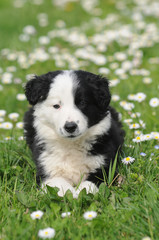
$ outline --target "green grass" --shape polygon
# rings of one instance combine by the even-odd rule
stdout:
[[[99,191],[96,195],[86,194],[84,189],[80,194],[78,199],[73,199],[71,193],[67,192],[64,198],[58,197],[56,189],[48,188],[48,193],[44,194],[36,187],[36,169],[25,141],[19,141],[18,137],[23,135],[23,130],[16,128],[16,123],[8,118],[9,113],[16,112],[20,114],[17,122],[23,121],[23,115],[29,106],[26,101],[17,101],[16,95],[23,92],[23,85],[26,81],[26,75],[32,73],[40,74],[59,69],[69,69],[69,64],[66,60],[64,67],[57,67],[55,60],[51,59],[43,62],[39,61],[27,68],[22,68],[17,61],[10,61],[0,53],[1,60],[0,67],[2,71],[1,76],[8,66],[16,66],[16,70],[13,74],[13,79],[18,78],[22,79],[22,84],[4,84],[0,81],[3,89],[0,93],[0,108],[8,111],[3,120],[13,122],[14,128],[10,130],[0,129],[0,236],[0,240],[38,239],[38,230],[49,227],[54,228],[56,232],[55,239],[62,240],[66,239],[107,240],[139,240],[147,236],[154,240],[159,240],[159,209],[158,205],[159,197],[159,151],[153,147],[159,143],[156,139],[138,144],[133,143],[134,131],[129,129],[124,123],[124,128],[126,132],[125,144],[121,158],[131,156],[135,158],[134,164],[129,165],[119,164],[118,171],[124,180],[120,187],[113,177],[115,170],[113,166],[105,183],[101,184]],[[89,40],[96,34],[111,29],[122,29],[124,25],[130,25],[137,36],[141,36],[142,31],[136,30],[136,26],[131,17],[134,11],[135,3],[131,0],[127,1],[125,10],[118,10],[115,6],[115,1],[100,0],[97,8],[102,9],[101,16],[97,16],[96,20],[105,18],[113,13],[118,19],[106,26],[93,23],[94,14],[90,14],[82,8],[81,1],[69,3],[62,9],[52,5],[51,0],[46,1],[41,5],[34,5],[28,0],[24,4],[23,8],[13,8],[14,1],[0,0],[0,50],[7,48],[12,52],[19,52],[24,51],[27,55],[40,46],[38,38],[45,35],[50,31],[57,28],[55,23],[60,19],[66,23],[66,29],[72,29],[73,27],[85,33]],[[119,84],[111,89],[112,94],[118,94],[121,100],[127,100],[128,94],[140,92],[144,92],[148,97],[142,103],[135,102],[134,112],[140,112],[142,117],[133,120],[137,123],[140,118],[146,123],[146,128],[142,130],[144,134],[159,130],[159,107],[153,108],[149,106],[149,99],[158,96],[159,87],[158,78],[158,64],[149,64],[149,58],[158,57],[157,50],[159,46],[157,42],[152,46],[139,49],[144,53],[139,69],[144,68],[150,71],[151,84],[147,85],[142,82],[143,76],[133,76],[128,73],[126,80],[121,80]],[[51,39],[51,43],[43,47],[47,51],[50,46],[57,46],[61,55],[66,51],[73,56],[77,48],[82,48],[82,46],[76,46],[60,38]],[[108,57],[119,51],[127,53],[128,46],[124,46],[113,40],[107,47],[107,51],[100,53]],[[31,37],[30,42],[20,42],[19,36],[26,25],[32,25],[36,28],[37,34]],[[90,61],[85,61],[81,69],[97,73],[100,67],[111,68],[109,60],[104,66],[99,66]],[[45,27],[40,27],[37,18],[38,13],[47,13],[49,24]],[[118,102],[112,102],[113,106],[122,113],[123,119],[130,118],[130,112],[123,109]],[[97,217],[91,221],[83,219],[84,211],[93,210],[97,212]],[[147,24],[152,23],[159,27],[157,20],[154,16],[147,16],[142,13],[143,21]],[[36,210],[41,210],[45,213],[40,220],[32,220],[29,214]],[[71,211],[71,217],[61,219],[61,212]],[[109,79],[118,78],[112,69],[108,75]],[[12,136],[12,140],[5,141],[6,136]],[[141,156],[140,152],[146,152],[146,157]],[[128,60],[132,60],[133,56],[128,56]],[[118,62],[120,68],[120,62],[116,60],[112,62]]]

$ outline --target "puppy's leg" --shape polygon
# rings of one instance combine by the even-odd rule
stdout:
[[[45,188],[46,184],[47,185],[51,187],[55,187],[59,188],[58,195],[61,197],[63,197],[68,189],[69,190],[72,192],[73,196],[73,198],[77,198],[78,196],[78,195],[75,190],[73,186],[72,188],[72,185],[63,178],[61,177],[55,177],[51,179],[47,179],[47,180],[43,182],[42,187],[43,188]]]
[[[93,183],[89,181],[85,181],[81,183],[76,191],[77,193],[78,194],[79,194],[81,190],[85,188],[88,195],[88,193],[96,194],[98,191],[98,187]]]

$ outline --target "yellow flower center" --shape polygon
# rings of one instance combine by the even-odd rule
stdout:
[[[39,214],[34,215],[37,217],[39,217]]]
[[[126,161],[129,161],[131,159],[128,157],[127,156]]]
[[[91,218],[92,216],[92,214],[89,214],[88,217]]]
[[[138,137],[135,139],[139,140],[142,138]]]
[[[48,235],[48,232],[46,230],[45,235]]]
[[[133,127],[137,126],[135,125],[137,124],[133,124]]]
[[[159,139],[159,137],[157,136],[155,136],[155,139]]]

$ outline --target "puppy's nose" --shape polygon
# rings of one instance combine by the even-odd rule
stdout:
[[[67,121],[64,126],[64,128],[68,133],[72,133],[76,131],[75,130],[77,129],[77,124],[74,122],[69,122]]]

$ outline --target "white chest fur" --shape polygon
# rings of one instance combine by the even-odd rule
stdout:
[[[46,148],[44,152],[40,155],[40,161],[44,168],[46,172],[51,178],[56,177],[62,177],[66,179],[72,185],[77,185],[80,181],[84,181],[87,177],[90,172],[95,172],[96,169],[101,167],[104,163],[104,159],[103,156],[99,155],[100,156],[94,156],[88,155],[88,151],[90,148],[90,144],[85,142],[86,143],[79,141],[70,141],[66,140],[68,141],[61,141],[63,142],[55,141],[53,143],[49,142],[46,143]]]

